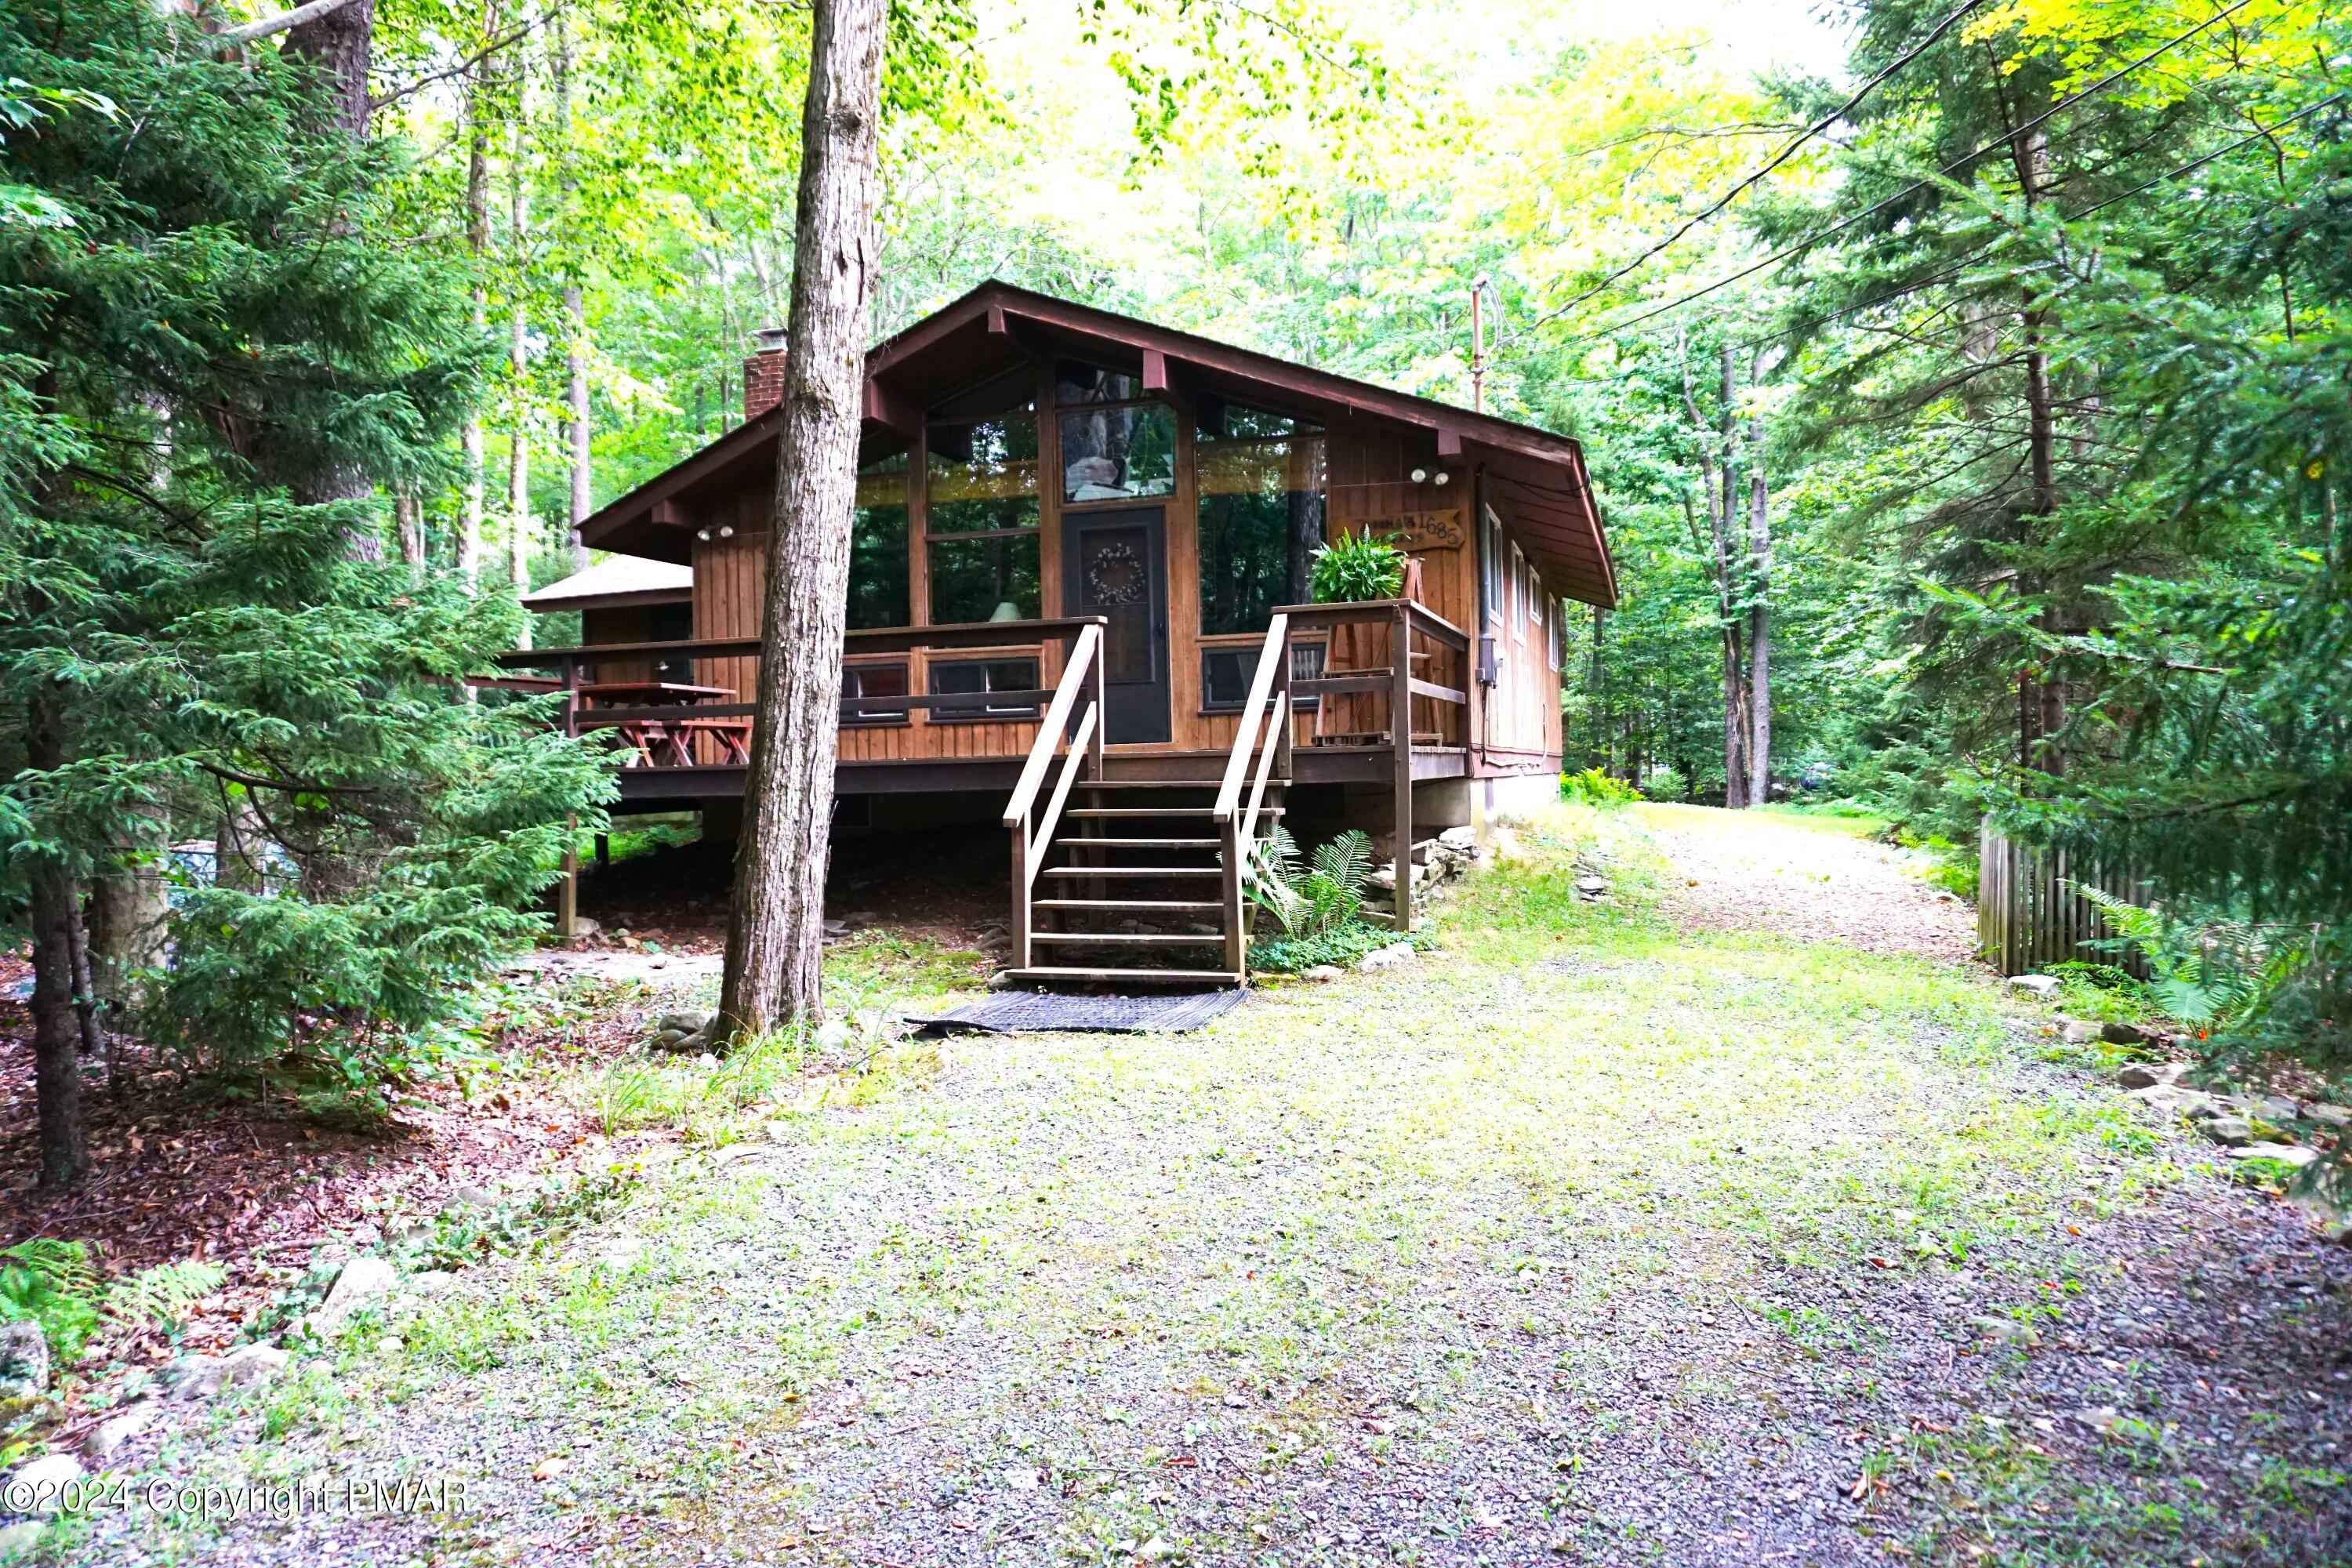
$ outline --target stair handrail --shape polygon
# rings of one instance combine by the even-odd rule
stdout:
[[[1287,674],[1289,617],[1279,612],[1272,616],[1244,707],[1214,807],[1213,819],[1220,823],[1232,821],[1239,809],[1241,791],[1247,777],[1269,710],[1269,698],[1278,676]],[[1265,736],[1269,749],[1279,742],[1278,731]]]
[[[1032,966],[1032,891],[1055,826],[1081,770],[1089,768],[1098,779],[1102,773],[1106,698],[1101,647],[1105,622],[1096,618],[1079,630],[1002,820],[1011,833],[1012,939],[1014,967],[1024,971]],[[1069,753],[1045,812],[1042,834],[1030,821],[1039,789],[1066,733]],[[1080,712],[1076,731],[1069,730],[1073,710]]]
[[[1098,655],[1102,634],[1101,623],[1094,621],[1081,628],[1002,819],[1008,828],[1021,824],[1029,813],[1051,761],[1060,746],[1072,714],[1087,684],[1086,677]]]

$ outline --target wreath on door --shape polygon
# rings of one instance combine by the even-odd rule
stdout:
[[[1103,543],[1092,555],[1087,569],[1087,584],[1091,603],[1106,605],[1122,605],[1139,603],[1145,594],[1148,579],[1141,562],[1130,543],[1115,540]]]

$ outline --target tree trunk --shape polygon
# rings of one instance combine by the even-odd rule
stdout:
[[[1770,652],[1772,633],[1770,606],[1771,544],[1764,426],[1760,413],[1750,413],[1748,444],[1748,567],[1749,605],[1748,629],[1748,696],[1750,711],[1750,739],[1747,752],[1748,804],[1752,806],[1769,804],[1771,771]]]
[[[26,867],[27,913],[32,934],[35,983],[31,1004],[35,1055],[41,1186],[60,1186],[77,1182],[89,1173],[89,1156],[81,1096],[80,1029],[74,1005],[73,928],[79,917],[72,876],[63,862],[39,858]],[[26,763],[33,773],[51,773],[64,763],[59,715],[47,693],[38,693],[29,704],[25,741]]]
[[[2051,313],[2029,302],[2020,311],[2025,348],[2023,358],[2029,449],[2030,495],[2019,529],[2020,542],[2030,547],[2042,543],[2047,522],[2057,511],[2055,405],[2045,342]],[[2063,760],[2051,740],[2065,724],[2064,693],[2059,683],[2029,676],[2030,689],[2021,693],[2021,757],[2051,774],[2063,772]],[[2041,200],[2046,142],[2038,130],[2011,135],[2011,149],[2022,202],[2030,215]],[[2047,599],[2053,585],[2036,574],[2021,574],[2019,586],[2023,592],[2046,597],[2039,620],[2044,630],[2056,631],[2063,618],[2057,604]]]
[[[330,122],[355,139],[364,140],[368,132],[369,99],[368,79],[371,67],[373,24],[375,0],[349,0],[335,9],[289,30],[281,52],[310,63],[326,91]]]
[[[472,322],[478,331],[487,325],[487,294],[484,279],[489,238],[489,133],[488,113],[493,83],[492,69],[487,59],[467,75],[464,107],[468,140],[465,204],[467,246],[475,276],[470,296]],[[478,579],[485,507],[485,447],[482,420],[478,410],[469,412],[461,431],[464,474],[464,496],[456,552],[457,569],[471,584]],[[495,3],[487,11],[484,26],[486,35],[496,37],[500,17]]]
[[[509,584],[518,596],[529,591],[531,522],[529,487],[530,438],[528,313],[525,300],[525,246],[529,224],[523,83],[518,82],[509,209],[513,303],[509,331],[510,414],[508,472],[508,543]],[[526,622],[520,646],[530,647],[529,626]]]
[[[819,1005],[823,893],[829,858],[852,511],[862,395],[864,340],[873,282],[880,76],[887,0],[813,0],[811,67],[804,110],[785,381],[774,518],[769,554],[755,731],[723,984],[720,1026],[731,1040],[812,1013]]]
[[[170,825],[161,811],[126,812],[110,851],[110,864],[101,864],[90,882],[89,906],[90,963],[95,993],[107,1009],[121,1016],[135,1003],[133,975],[160,966],[164,960],[170,909],[168,886],[162,863],[167,850]]]
[[[1733,350],[1727,344],[1721,354],[1720,396],[1722,405],[1713,439],[1697,404],[1685,354],[1683,360],[1683,387],[1685,411],[1698,439],[1698,458],[1708,516],[1712,574],[1717,603],[1724,716],[1725,805],[1739,809],[1748,802],[1747,750],[1750,731],[1740,615],[1735,595],[1738,577],[1731,543],[1734,496]]]
[[[569,537],[575,570],[589,564],[589,552],[578,531],[591,510],[592,482],[590,407],[586,364],[588,330],[583,290],[577,279],[578,258],[573,257],[574,278],[562,293],[567,331],[566,355],[569,456],[570,459]],[[568,13],[558,8],[551,24],[551,52],[557,100],[557,155],[562,164],[561,223],[568,232],[573,225],[572,200],[577,183],[572,165],[571,47]]]
[[[399,552],[404,564],[421,569],[426,561],[426,540],[420,500],[412,494],[395,494],[394,510]]]

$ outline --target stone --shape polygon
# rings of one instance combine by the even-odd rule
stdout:
[[[2301,1108],[2296,1100],[2284,1096],[2267,1095],[2253,1098],[2246,1107],[2251,1115],[2263,1121],[2276,1125],[2291,1123],[2301,1119]]]
[[[1335,981],[1342,978],[1343,971],[1334,964],[1318,964],[1300,972],[1299,978],[1305,981],[1321,983]]]
[[[2252,1141],[2252,1131],[2247,1121],[2238,1116],[2218,1116],[2202,1122],[2200,1130],[2210,1141],[2230,1147],[2242,1147]]]
[[[825,919],[821,923],[821,935],[824,940],[839,940],[850,934],[851,928],[845,921],[835,919]]]
[[[698,1033],[706,1028],[711,1021],[712,1015],[709,1011],[696,1010],[679,1010],[662,1014],[656,1021],[656,1032],[677,1032],[682,1035]]]
[[[409,1290],[420,1297],[428,1299],[446,1291],[457,1283],[457,1276],[452,1270],[423,1270],[409,1277],[406,1284]]]
[[[666,1029],[656,1033],[649,1043],[649,1048],[656,1051],[676,1052],[688,1037],[688,1031]]]
[[[152,1401],[142,1400],[100,1422],[85,1440],[84,1454],[92,1463],[104,1464],[129,1441],[151,1426],[158,1408]]]
[[[2125,1089],[2141,1089],[2160,1087],[2165,1081],[2155,1068],[2146,1064],[2129,1063],[2121,1068],[2116,1074],[2116,1082]]]
[[[2352,1109],[2329,1103],[2315,1103],[2305,1108],[2305,1116],[2308,1120],[2325,1126],[2339,1130],[2352,1128]]]
[[[313,1326],[322,1337],[331,1337],[341,1331],[357,1313],[374,1308],[397,1284],[397,1275],[391,1263],[381,1258],[367,1256],[352,1258],[339,1274],[325,1300],[314,1317]]]
[[[2012,1319],[1990,1316],[1980,1316],[1970,1320],[1971,1325],[1978,1329],[1981,1337],[1998,1342],[2021,1348],[2033,1348],[2041,1343],[2040,1334],[2030,1326]]]
[[[455,1217],[472,1211],[487,1210],[495,1206],[495,1195],[481,1186],[467,1184],[453,1187],[438,1209],[442,1217]]]
[[[2022,974],[2008,978],[2008,988],[2014,993],[2038,999],[2046,1000],[2055,996],[2061,985],[2057,977],[2040,974]]]
[[[49,1384],[51,1360],[45,1335],[37,1322],[21,1321],[0,1324],[0,1403],[31,1399],[47,1391]]]
[[[289,1353],[275,1346],[256,1343],[241,1347],[219,1357],[194,1355],[184,1357],[166,1368],[163,1377],[166,1386],[177,1397],[190,1400],[212,1397],[225,1389],[265,1385],[289,1363]]]
[[[2151,1043],[2153,1037],[2149,1030],[2137,1024],[2119,1021],[2105,1023],[2101,1027],[2100,1037],[2105,1043],[2123,1046],[2144,1045]]]
[[[56,1451],[26,1463],[12,1474],[5,1489],[12,1505],[23,1504],[24,1511],[43,1516],[58,1513],[65,1504],[64,1489],[84,1479],[86,1473],[79,1460],[70,1454]]]
[[[2060,1020],[2060,1037],[2063,1043],[2070,1045],[2084,1045],[2098,1040],[2102,1036],[2102,1026],[2091,1021],[2071,1019]],[[2126,1087],[2143,1087],[2126,1083]]]
[[[564,940],[566,945],[575,947],[583,946],[601,936],[603,929],[600,922],[591,918],[576,917],[573,923],[573,932]]]
[[[2307,1146],[2273,1142],[2254,1142],[2229,1150],[2229,1158],[2239,1161],[2264,1160],[2290,1165],[2298,1169],[2316,1162],[2320,1157],[2317,1151]]]
[[[829,1020],[819,1027],[814,1037],[814,1044],[820,1051],[838,1051],[849,1046],[855,1038],[854,1032],[846,1022],[837,1019]]]
[[[1575,890],[1580,897],[1588,900],[1597,900],[1606,896],[1611,886],[1605,879],[1589,876],[1577,879],[1574,884]]]
[[[1416,953],[1411,942],[1398,942],[1362,955],[1357,962],[1356,968],[1360,973],[1372,973],[1394,967],[1412,961]]]
[[[1468,826],[1459,826],[1444,829],[1438,837],[1438,842],[1461,853],[1475,854],[1477,848],[1477,836],[1475,828]]]

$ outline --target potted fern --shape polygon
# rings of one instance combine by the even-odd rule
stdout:
[[[1405,585],[1409,558],[1393,538],[1345,534],[1317,548],[1314,553],[1310,579],[1314,602],[1326,604],[1377,601],[1402,597]]]

